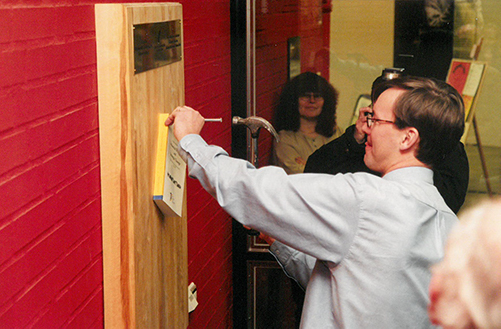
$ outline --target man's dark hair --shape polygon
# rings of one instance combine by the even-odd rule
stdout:
[[[326,79],[312,72],[305,72],[290,80],[284,87],[277,106],[274,117],[274,125],[277,131],[283,130],[298,131],[300,127],[299,97],[307,93],[318,93],[324,98],[324,104],[321,113],[318,118],[316,128],[316,132],[324,136],[329,137],[333,135],[336,125],[336,111],[338,99],[338,92]]]
[[[372,96],[373,105],[386,89],[395,88],[407,91],[399,96],[395,104],[394,114],[396,126],[400,129],[407,127],[415,127],[419,132],[420,141],[418,150],[416,155],[417,159],[426,164],[432,166],[441,160],[456,147],[464,131],[465,123],[464,105],[461,95],[451,86],[445,82],[430,78],[424,78],[407,76],[382,82],[376,86]]]

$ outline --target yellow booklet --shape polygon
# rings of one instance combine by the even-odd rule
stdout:
[[[184,193],[186,174],[186,164],[178,152],[178,141],[174,136],[170,127],[165,126],[165,121],[170,114],[162,113],[159,117],[157,149],[155,174],[153,200],[165,216],[182,216]]]

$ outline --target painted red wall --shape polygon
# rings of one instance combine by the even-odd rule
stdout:
[[[231,118],[230,33],[230,0],[191,0],[182,2],[184,15],[185,62],[186,104],[198,109],[205,117],[223,117],[223,123],[206,123],[201,135],[209,142],[224,147],[229,153],[231,141]],[[199,306],[190,315],[190,328],[232,328],[232,297],[231,220],[207,192],[203,190],[198,182],[188,178],[188,269],[190,282],[196,282]]]
[[[0,127],[0,328],[19,328],[24,327],[53,328],[65,325],[72,328],[103,327],[102,259],[96,56],[93,1],[59,0],[31,1],[8,0],[0,2],[0,101],[2,117]],[[229,0],[186,0],[181,2],[184,8],[186,103],[198,109],[207,117],[223,117],[223,123],[207,125],[202,136],[230,150],[230,17]],[[197,182],[190,180],[188,184],[189,280],[197,283],[199,307],[190,315],[190,328],[231,328],[231,220],[201,188]]]

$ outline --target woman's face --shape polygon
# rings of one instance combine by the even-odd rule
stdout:
[[[322,111],[322,108],[324,104],[324,99],[319,93],[308,92],[303,94],[299,98],[299,113],[301,117],[309,119],[313,119],[318,117]]]

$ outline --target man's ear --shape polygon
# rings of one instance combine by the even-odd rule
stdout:
[[[413,127],[407,127],[409,128],[405,128],[401,143],[401,150],[408,150],[419,146],[420,136],[419,138],[419,133],[417,129]]]

